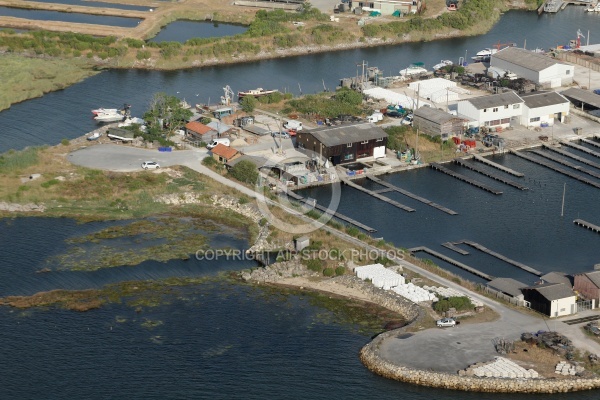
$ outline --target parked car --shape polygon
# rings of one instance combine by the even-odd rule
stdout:
[[[271,134],[274,138],[278,138],[280,137],[284,139],[289,139],[290,137],[290,135],[286,132],[272,132]]]
[[[303,128],[302,122],[294,120],[288,120],[283,124],[284,128],[297,131],[301,131]]]
[[[437,327],[443,328],[444,327],[455,327],[456,325],[456,321],[452,318],[442,318],[444,319],[437,320],[436,323]]]
[[[403,118],[404,116],[404,114],[400,112],[396,111],[389,111],[385,114],[389,117],[394,118]]]
[[[142,168],[147,170],[150,169],[159,169],[160,167],[160,166],[157,162],[153,161],[146,161],[141,164],[141,166]]]
[[[402,121],[401,122],[402,125],[412,125],[414,116],[413,116],[412,112],[411,114],[406,115]]]

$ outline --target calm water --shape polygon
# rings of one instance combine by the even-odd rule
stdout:
[[[85,14],[60,12],[56,11],[40,10],[24,9],[4,7],[0,7],[0,16],[5,16],[28,19],[36,20],[57,21],[79,23],[94,24],[123,27],[135,27],[140,21],[141,19],[110,16],[104,16]]]
[[[211,22],[187,21],[176,21],[169,24],[160,31],[154,38],[150,39],[151,42],[158,42],[171,41],[184,42],[189,39],[196,38],[205,38],[231,36],[243,33],[247,30],[247,27],[238,25],[226,24]]]
[[[30,1],[40,2],[47,3],[53,3],[74,5],[81,6],[94,7],[109,8],[113,8],[127,10],[147,11],[150,10],[150,7],[125,4],[114,3],[104,2],[86,1],[80,0],[27,0]]]
[[[479,394],[434,390],[384,380],[368,372],[358,361],[358,349],[370,339],[304,297],[265,295],[261,290],[223,283],[211,283],[174,291],[170,303],[136,313],[131,306],[115,305],[84,313],[55,310],[19,311],[0,307],[0,342],[5,367],[0,377],[3,399],[125,398],[136,399],[256,399],[275,398],[308,399],[366,398],[424,400],[439,399],[506,400],[535,398],[530,396]],[[89,109],[131,103],[134,113],[141,114],[153,92],[161,91],[202,102],[220,97],[223,85],[230,84],[235,91],[260,86],[298,92],[298,82],[304,93],[322,90],[321,78],[332,89],[343,76],[355,75],[355,64],[364,59],[393,74],[404,65],[420,60],[429,65],[446,58],[456,59],[498,42],[527,40],[528,47],[550,47],[573,38],[578,27],[584,32],[597,24],[597,18],[588,18],[581,8],[571,7],[557,15],[539,17],[533,13],[511,12],[488,34],[482,37],[351,51],[169,73],[126,71],[108,71],[62,91],[16,105],[0,114],[0,151],[79,136],[93,128]],[[417,209],[412,215],[392,208],[344,186],[340,210],[378,229],[378,235],[403,247],[425,245],[445,253],[440,243],[468,238],[541,270],[582,271],[599,261],[598,235],[571,224],[578,217],[600,224],[600,215],[595,203],[599,193],[594,189],[510,155],[495,160],[527,174],[524,181],[532,189],[524,193],[455,167],[462,172],[505,191],[497,197],[429,169],[387,176],[386,180],[460,212],[452,217],[395,193],[385,194]],[[246,264],[187,261],[152,263],[93,272],[65,272],[35,273],[47,265],[47,260],[67,249],[64,240],[103,228],[110,223],[78,224],[66,219],[0,219],[0,295],[25,294],[47,289],[97,287],[111,282],[172,276],[203,276],[250,267]],[[457,259],[491,273],[529,279],[517,269],[475,252],[465,257],[448,252]],[[597,391],[552,396],[556,399],[596,399]],[[559,218],[563,183],[568,182],[564,218]],[[312,191],[312,197],[326,198],[328,188]],[[231,242],[231,247],[244,248],[244,242]],[[163,323],[151,329],[146,322]]]
[[[387,74],[397,74],[400,69],[413,62],[420,61],[431,67],[442,59],[451,59],[457,61],[467,53],[472,55],[479,50],[497,43],[516,42],[522,45],[527,38],[527,48],[541,47],[546,48],[566,43],[575,36],[578,28],[585,32],[589,29],[593,32],[599,21],[597,17],[583,12],[583,7],[570,6],[556,15],[543,15],[539,17],[534,13],[516,11],[507,13],[488,34],[475,37],[337,52],[255,62],[236,65],[203,68],[172,72],[142,71],[107,71],[64,90],[16,105],[0,113],[0,152],[13,148],[22,148],[29,145],[52,144],[59,143],[61,139],[78,137],[94,129],[96,125],[91,118],[90,110],[101,107],[116,108],[125,103],[131,104],[133,116],[141,116],[146,109],[153,94],[163,91],[186,99],[188,103],[217,103],[223,94],[223,86],[230,85],[234,92],[260,87],[296,93],[312,93],[323,90],[323,82],[327,88],[334,89],[341,77],[356,76],[358,63],[366,59],[371,66],[378,66]],[[45,124],[39,124],[34,116],[43,116]]]

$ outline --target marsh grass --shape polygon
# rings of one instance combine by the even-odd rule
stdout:
[[[0,68],[0,111],[9,108],[11,104],[17,103],[31,98],[40,97],[44,94],[53,91],[63,89],[86,78],[99,73],[92,70],[90,66],[76,59],[43,59],[26,57],[17,55],[2,54],[2,68]]]

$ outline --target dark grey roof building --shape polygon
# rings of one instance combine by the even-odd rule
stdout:
[[[514,279],[510,278],[496,278],[487,283],[487,286],[491,288],[511,296],[517,298],[523,299],[524,297],[521,289],[527,287],[528,285]]]

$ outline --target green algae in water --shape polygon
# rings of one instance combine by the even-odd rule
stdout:
[[[208,249],[209,245],[209,234],[224,233],[229,236],[242,238],[247,234],[236,227],[223,226],[211,220],[188,217],[157,217],[109,227],[85,236],[70,239],[66,242],[71,246],[62,254],[53,257],[46,262],[52,265],[57,265],[56,269],[65,270],[92,271],[105,268],[128,265],[133,266],[148,260],[163,262],[173,259],[189,259],[191,254]]]

